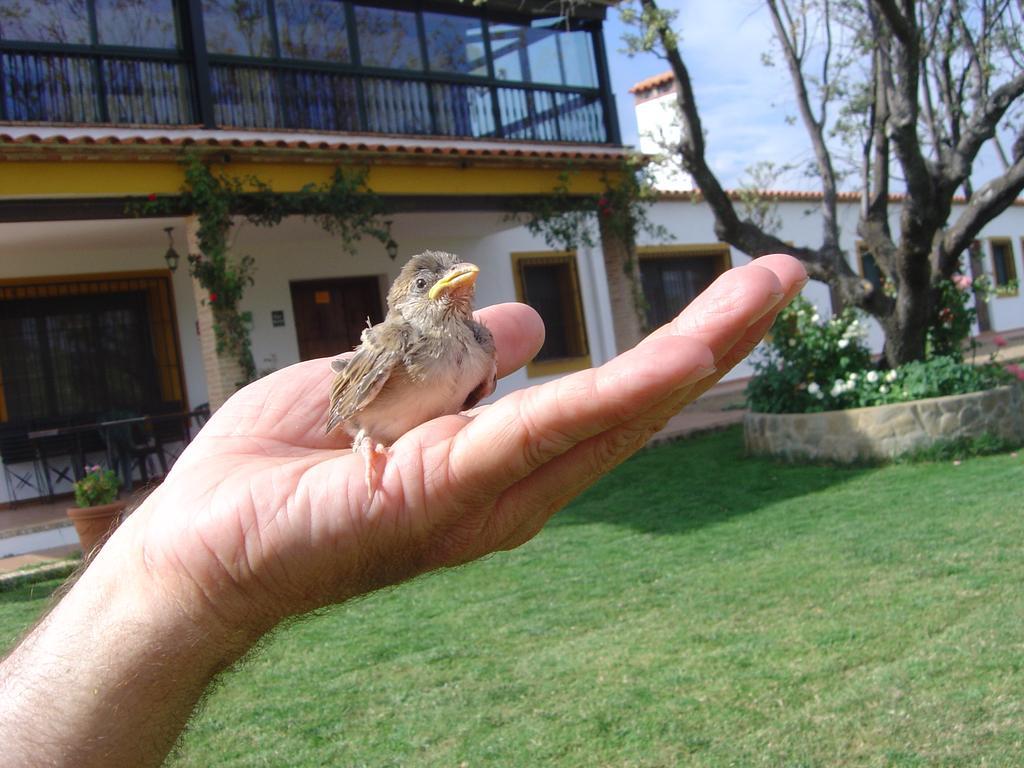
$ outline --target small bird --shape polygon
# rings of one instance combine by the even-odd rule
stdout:
[[[429,250],[410,258],[387,294],[388,313],[383,322],[365,329],[352,357],[331,361],[336,375],[332,384],[326,429],[327,433],[340,424],[353,439],[352,448],[365,458],[368,495],[371,501],[376,490],[375,457],[386,457],[388,447],[410,429],[433,418],[471,408],[495,390],[497,367],[494,341],[490,330],[472,318],[472,304],[479,268],[450,253]]]

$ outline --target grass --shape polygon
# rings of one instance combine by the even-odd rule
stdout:
[[[1003,455],[942,463],[847,469],[740,459],[740,435],[734,430],[644,452],[590,490],[526,547],[333,609],[284,628],[252,659],[225,679],[195,720],[171,766],[457,765],[530,766],[906,766],[1019,765],[1024,736],[1024,522],[1019,501],[1024,459]],[[0,648],[42,609],[45,584],[0,595]]]

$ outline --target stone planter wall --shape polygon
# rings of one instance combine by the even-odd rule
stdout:
[[[978,437],[987,433],[1024,444],[1024,413],[1020,387],[1006,386],[981,392],[874,407],[806,414],[778,414],[748,413],[743,421],[747,453],[790,459],[808,459],[848,463],[860,460],[888,459],[941,441]]]

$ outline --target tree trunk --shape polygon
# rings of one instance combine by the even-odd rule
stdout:
[[[614,230],[604,218],[599,218],[600,233],[617,352],[621,353],[633,347],[643,337],[645,321],[639,264],[634,243],[629,242]]]

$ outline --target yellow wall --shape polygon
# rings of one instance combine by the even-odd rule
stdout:
[[[179,162],[41,161],[9,161],[0,164],[0,197],[123,196],[179,193],[184,183],[184,169]],[[383,164],[370,167],[367,183],[374,192],[385,195],[521,195],[550,193],[558,183],[560,170],[510,167],[467,167]],[[321,183],[329,181],[334,165],[321,163],[234,162],[229,164],[212,166],[214,171],[224,171],[235,178],[254,174],[278,192],[295,191],[310,183]],[[570,191],[579,194],[599,194],[605,189],[604,170],[582,170],[569,176]]]

